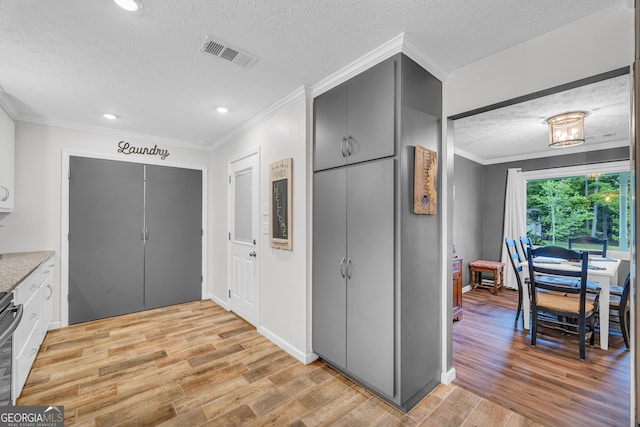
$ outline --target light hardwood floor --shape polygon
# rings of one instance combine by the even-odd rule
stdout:
[[[526,416],[542,424],[553,426],[629,426],[630,414],[630,353],[626,348],[620,334],[610,334],[608,351],[599,349],[599,334],[594,347],[587,346],[585,362],[579,359],[577,337],[564,335],[556,331],[540,328],[537,345],[531,348],[529,331],[523,330],[522,317],[514,324],[517,302],[517,291],[506,289],[495,296],[485,289],[477,289],[463,294],[463,319],[453,324],[453,354],[457,377],[454,383],[487,399]]]
[[[22,405],[64,405],[66,425],[126,426],[131,425],[215,426],[232,425],[253,426],[276,425],[309,426],[321,425],[366,426],[512,426],[535,425],[523,417],[456,385],[440,385],[408,414],[403,414],[319,361],[304,365],[278,348],[241,319],[210,301],[200,301],[81,324],[48,332],[18,403]]]

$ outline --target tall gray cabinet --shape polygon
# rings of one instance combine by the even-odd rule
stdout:
[[[326,362],[401,409],[408,410],[440,382],[441,331],[439,228],[438,216],[413,215],[413,170],[415,145],[419,144],[435,151],[440,152],[441,98],[441,82],[404,55],[399,54],[386,60],[339,86],[314,99],[313,254],[312,331],[313,350]]]

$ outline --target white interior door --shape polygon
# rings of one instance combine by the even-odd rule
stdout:
[[[259,219],[259,156],[257,152],[230,164],[230,201],[229,205],[230,231],[230,238],[229,293],[231,310],[255,326],[259,323],[259,281],[258,277]]]

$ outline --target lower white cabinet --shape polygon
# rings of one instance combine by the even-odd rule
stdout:
[[[13,350],[14,360],[12,376],[12,397],[14,401],[20,394],[39,349],[51,322],[53,309],[53,273],[55,265],[53,258],[49,258],[16,287],[14,291],[14,305],[23,304],[23,317],[13,336]]]

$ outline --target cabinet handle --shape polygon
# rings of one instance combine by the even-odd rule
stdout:
[[[30,320],[31,320],[37,317],[37,313],[33,312],[35,313],[32,313],[29,319]]]
[[[346,274],[348,279],[351,279],[351,269],[350,267],[352,263],[350,257],[347,261],[346,268]]]
[[[0,185],[0,189],[3,189],[3,192],[4,194],[1,200],[0,201],[4,202],[8,200],[10,193],[9,188],[3,185],[1,187]]]
[[[341,152],[343,157],[346,157],[345,150],[347,139],[346,137],[343,137],[341,143]]]
[[[51,284],[48,284],[47,287],[48,289],[49,287],[50,293],[48,297],[46,297],[47,302],[52,297],[53,293],[53,289]]]
[[[345,146],[347,153],[348,157],[349,156],[353,154],[353,146],[351,142],[352,138],[351,134],[350,136],[349,134],[345,142]]]
[[[345,257],[343,257],[340,264],[340,273],[343,278],[345,278],[345,273],[344,269],[345,261],[346,261]]]

